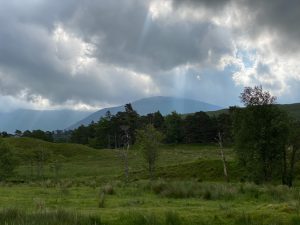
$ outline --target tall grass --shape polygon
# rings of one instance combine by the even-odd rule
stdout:
[[[241,199],[282,202],[295,199],[300,201],[300,197],[299,190],[294,188],[289,188],[286,186],[278,185],[280,186],[264,185],[257,185],[250,183],[245,183],[237,184],[200,182],[192,181],[169,181],[159,180],[152,183],[151,186],[151,190],[156,194],[163,197],[172,198],[201,198],[205,200],[221,200],[228,201],[233,200],[238,198]]]
[[[119,224],[126,225],[163,225],[156,215],[151,213],[150,214],[146,213],[141,213],[132,211],[130,212],[125,214],[121,214],[119,218]]]
[[[90,216],[85,216],[75,213],[68,212],[61,210],[50,212],[26,213],[22,211],[15,209],[8,209],[0,211],[0,224],[11,225],[101,225],[102,223],[100,217]]]

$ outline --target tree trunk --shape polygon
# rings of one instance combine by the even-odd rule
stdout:
[[[291,160],[290,165],[290,169],[287,183],[289,187],[292,187],[293,183],[294,175],[294,169],[296,158],[296,153],[297,149],[293,146],[291,146],[292,150]]]
[[[123,150],[123,155],[124,165],[124,169],[125,181],[128,182],[129,180],[129,170],[128,155],[129,150],[130,146],[129,139],[129,135],[128,133],[126,134],[127,142],[124,147]]]
[[[287,155],[286,151],[288,150],[284,149],[283,154],[283,164],[282,179],[282,184],[285,185],[288,183],[287,172]]]
[[[222,161],[223,162],[223,166],[224,176],[226,181],[229,182],[229,178],[228,173],[226,160],[224,152],[223,144],[223,140],[221,132],[218,132],[218,136],[217,138],[220,149]]]
[[[115,149],[119,148],[118,147],[117,142],[117,136],[115,132],[114,136],[115,140]]]
[[[111,149],[111,138],[109,134],[108,137],[108,149]]]

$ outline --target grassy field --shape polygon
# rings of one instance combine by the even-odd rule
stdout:
[[[222,173],[222,165],[217,146],[191,145],[180,145],[162,146],[160,158],[157,165],[156,180],[150,183],[143,159],[138,150],[133,148],[130,152],[130,183],[123,183],[121,154],[116,150],[95,150],[82,145],[68,144],[56,144],[25,138],[11,138],[4,140],[12,145],[19,158],[20,164],[14,177],[8,182],[0,182],[0,224],[22,225],[49,224],[92,224],[105,224],[109,225],[126,224],[146,224],[173,225],[184,224],[188,225],[213,224],[300,224],[300,187],[290,188],[278,185],[270,185],[258,186],[251,183],[243,182],[243,172],[236,163],[233,151],[229,149],[225,150],[229,165],[231,183],[225,183]],[[35,165],[31,166],[28,156],[36,149],[41,149],[49,154],[48,161],[44,166],[44,177],[37,177]],[[54,163],[59,163],[60,167],[59,173],[55,174],[52,168]]]

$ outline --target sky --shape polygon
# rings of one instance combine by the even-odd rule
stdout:
[[[95,110],[100,108],[122,104],[146,97],[157,96],[172,96],[195,99],[222,106],[239,105],[239,94],[245,86],[261,85],[279,98],[278,103],[287,103],[300,102],[300,31],[299,27],[300,15],[300,2],[296,0],[163,0],[11,0],[0,0],[0,111],[7,111],[19,108],[46,109],[57,109],[66,108],[78,110]]]

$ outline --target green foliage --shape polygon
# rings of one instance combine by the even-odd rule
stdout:
[[[217,126],[216,121],[215,121],[208,116],[205,112],[197,112],[197,113],[189,115],[184,119],[184,134],[185,142],[188,143],[207,143],[214,142],[217,132]]]
[[[272,98],[267,93],[262,94],[254,92],[253,96],[248,96],[249,93],[245,93],[248,89],[245,90],[241,98],[244,100],[247,107],[243,109],[234,109],[234,132],[235,148],[240,162],[248,171],[249,178],[257,182],[270,181],[278,176],[282,176],[285,172],[285,163],[284,165],[285,149],[287,144],[289,132],[289,122],[287,114],[274,105],[266,103],[274,101],[271,99],[264,99],[267,98]],[[247,97],[243,96],[244,93]],[[260,88],[258,91],[262,91]]]
[[[165,133],[166,137],[166,142],[169,143],[182,143],[183,139],[184,139],[183,126],[183,120],[181,116],[177,113],[176,112],[172,112],[172,114],[166,116],[165,121],[165,129],[166,129]]]
[[[282,112],[275,106],[256,106],[240,110],[235,115],[234,127],[235,143],[235,148],[240,161],[247,169],[251,178],[259,182],[271,180],[275,176],[281,173],[283,160],[282,160],[287,142],[288,134],[288,128],[287,124],[288,122],[286,114]]]
[[[46,131],[39,130],[35,130],[31,131],[27,130],[23,133],[23,135],[21,136],[26,137],[34,138],[46,141],[53,142],[53,136],[52,132],[48,131],[44,132]],[[16,134],[19,134],[18,136],[20,136],[21,132],[20,134],[20,131],[16,131]]]
[[[145,160],[148,164],[148,170],[151,178],[155,177],[154,176],[155,168],[155,164],[159,154],[159,147],[163,138],[163,137],[162,133],[156,130],[152,124],[146,126],[144,130],[138,130],[136,133],[136,144],[142,152],[143,156]]]
[[[0,180],[4,180],[7,178],[11,177],[14,173],[14,171],[16,167],[18,162],[15,155],[14,154],[11,146],[4,142],[0,139]]]

